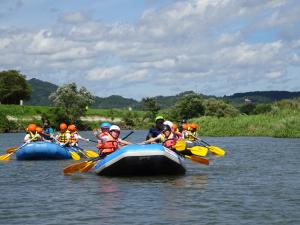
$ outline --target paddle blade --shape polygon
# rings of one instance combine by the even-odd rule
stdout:
[[[190,150],[192,154],[199,156],[206,156],[208,152],[208,148],[200,146],[195,146],[189,149]]]
[[[83,172],[88,172],[92,167],[93,169],[93,167],[96,163],[98,161],[91,161],[87,163],[85,167],[82,168],[78,171]]]
[[[182,151],[186,149],[186,141],[184,140],[178,140],[175,145],[175,149],[178,151]]]
[[[80,157],[76,152],[70,151],[70,154],[73,160],[80,160]]]
[[[225,151],[222,149],[216,146],[209,146],[209,150],[213,153],[219,156],[224,156],[225,155]]]
[[[75,163],[77,164],[72,164],[64,168],[63,172],[66,174],[70,173],[74,173],[74,172],[78,171],[86,166],[88,162],[84,161],[86,162]]]
[[[19,147],[13,147],[6,150],[7,153],[11,153],[15,152],[18,148]]]
[[[3,161],[9,160],[11,155],[15,152],[13,152],[11,153],[5,154],[1,156],[0,155],[0,160]]]
[[[93,158],[99,157],[99,154],[91,150],[86,150],[85,152],[88,157]]]
[[[196,156],[189,156],[185,155],[185,157],[191,160],[202,164],[209,165],[209,160],[207,159]]]

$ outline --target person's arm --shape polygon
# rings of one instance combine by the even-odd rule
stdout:
[[[143,142],[145,144],[149,144],[155,142],[156,142],[156,141],[161,139],[161,135],[156,136],[158,137],[151,138]]]
[[[153,132],[154,128],[155,127],[151,127],[148,132],[147,137],[146,135],[146,140],[148,140],[154,137],[156,135],[153,134],[154,130]]]
[[[77,132],[76,137],[79,141],[80,140],[89,141],[89,139],[84,138],[79,134]]]
[[[132,144],[132,143],[125,140],[119,139],[118,141],[121,145],[126,146],[124,145]]]
[[[101,129],[93,129],[93,134],[97,139],[101,139],[101,135],[102,133]]]
[[[26,134],[24,138],[24,142],[25,142],[29,143],[30,141],[30,135],[28,134]]]

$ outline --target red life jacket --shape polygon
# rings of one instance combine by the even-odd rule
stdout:
[[[165,139],[162,144],[163,144],[164,147],[171,149],[174,147],[178,138],[176,134],[172,132],[167,138],[164,136]],[[170,138],[171,134],[174,134],[171,136],[174,136]]]
[[[70,133],[69,141],[72,143],[76,143],[74,144],[78,143],[78,140],[75,135],[78,133],[76,132],[72,132],[74,133]]]
[[[100,135],[101,138],[105,136],[108,136],[109,133],[107,132],[102,132]]]
[[[104,134],[103,135],[103,136],[107,136],[111,139],[113,140],[109,140],[105,142],[104,142],[100,140],[98,142],[98,146],[97,146],[99,150],[100,153],[111,153],[118,149],[119,147],[119,145],[118,140],[113,139],[110,135]]]
[[[175,131],[175,133],[179,140],[180,139],[182,138],[182,133],[178,132],[180,131]]]

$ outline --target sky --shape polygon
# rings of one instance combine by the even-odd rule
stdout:
[[[84,86],[94,95],[101,97],[116,95],[139,100],[145,97],[164,96],[173,95],[192,90],[198,93],[219,96],[230,95],[238,92],[275,90],[300,91],[300,0],[103,0],[99,1],[91,0],[0,0],[0,70],[17,69],[29,79],[36,78],[59,85],[75,82],[78,87]]]

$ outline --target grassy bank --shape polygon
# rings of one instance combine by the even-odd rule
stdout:
[[[231,118],[202,117],[194,120],[193,121],[200,125],[200,134],[204,136],[261,136],[284,137],[300,137],[300,112],[295,110],[282,110],[274,114],[274,113],[255,115],[241,115],[237,117]]]
[[[230,118],[204,117],[193,119],[192,121],[200,125],[200,135],[207,136],[261,136],[284,137],[300,137],[300,110],[286,109],[281,109],[271,113],[255,115],[241,115],[236,117]],[[0,132],[24,131],[27,125],[32,122],[39,124],[41,124],[41,117],[49,114],[50,107],[42,106],[29,106],[7,105],[0,105]],[[85,120],[79,122],[87,129],[98,127],[102,119],[107,119],[116,123],[125,128],[142,129],[146,129],[152,124],[143,122],[143,119],[145,113],[140,111],[132,111],[116,109],[88,109]],[[130,127],[130,121],[132,121],[134,125]]]
[[[52,123],[52,126],[55,127],[59,124],[54,124],[53,119],[53,112],[51,112],[52,107],[42,106],[31,106],[9,105],[0,105],[0,132],[11,132],[24,131],[29,123],[35,123],[41,126],[42,122],[41,118],[45,117],[49,118]],[[118,109],[88,109],[86,115],[82,120],[78,122],[80,128],[85,129],[91,129],[99,126],[99,122],[107,120],[117,124],[125,128],[131,128],[134,126],[127,125],[131,123],[136,125],[134,128],[143,128],[142,124],[142,118],[144,117],[145,113],[141,111],[133,111]]]

